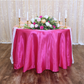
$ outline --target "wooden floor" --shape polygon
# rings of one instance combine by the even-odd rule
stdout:
[[[9,57],[10,59],[11,53],[10,55],[11,49],[11,44],[0,44],[0,84],[84,84],[84,46],[78,45],[74,45],[73,48],[73,54],[75,63],[70,67],[69,66],[67,70],[62,69],[61,67],[59,71],[59,72],[54,73],[54,72],[47,70],[43,71],[43,73],[39,74],[36,73],[35,69],[27,71],[28,72],[23,73],[22,70],[23,69],[15,70],[13,69],[13,65],[11,63]]]

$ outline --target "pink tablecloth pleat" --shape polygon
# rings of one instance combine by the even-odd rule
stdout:
[[[37,30],[21,29],[17,29],[16,32],[14,40],[13,53],[13,59],[14,65],[14,69],[18,69],[22,67],[23,67],[23,72],[27,72],[25,71],[35,68],[37,73],[42,73],[43,71],[43,70],[47,69],[52,71],[55,72],[59,71],[59,67],[62,67],[63,69],[67,69],[67,66],[71,66],[72,62],[72,47],[71,42],[70,31],[69,29],[65,29],[49,30]]]

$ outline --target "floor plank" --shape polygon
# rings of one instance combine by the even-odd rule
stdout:
[[[71,65],[73,66],[69,67],[67,68],[69,69],[64,70],[66,69],[59,68],[59,71],[57,72],[53,72],[49,70],[46,70],[41,73],[42,74],[37,74],[35,69],[29,70],[28,71],[24,73],[22,72],[22,68],[18,70],[14,70],[9,58],[10,58],[11,54],[11,44],[0,44],[0,84],[84,84],[84,46],[82,45],[83,46],[79,45],[73,45],[73,54],[75,63]]]

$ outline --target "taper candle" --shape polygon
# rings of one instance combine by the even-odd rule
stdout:
[[[20,8],[19,10],[19,19],[20,17]]]
[[[59,11],[59,22],[60,20],[60,15],[61,13]]]
[[[27,22],[28,20],[28,11],[27,13]]]
[[[65,18],[67,18],[67,10],[65,10]]]

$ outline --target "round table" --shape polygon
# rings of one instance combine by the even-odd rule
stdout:
[[[47,69],[52,71],[55,72],[59,71],[59,67],[62,67],[63,69],[67,69],[67,66],[71,66],[72,62],[72,45],[71,40],[70,29],[65,29],[49,30],[38,30],[26,29],[22,29],[14,28],[13,31],[13,39],[11,53],[11,57],[12,55],[11,60],[13,61],[14,69],[19,69],[23,67],[23,72],[27,72],[25,71],[35,68],[37,73],[41,73],[45,70]]]

